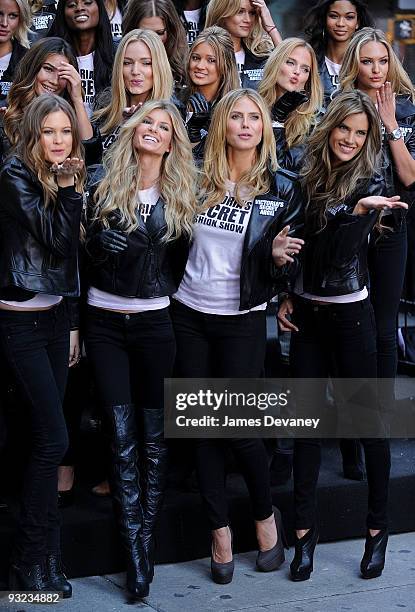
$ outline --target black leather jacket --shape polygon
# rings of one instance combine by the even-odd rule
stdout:
[[[133,298],[153,298],[173,295],[177,289],[183,276],[188,254],[188,240],[184,238],[166,243],[162,240],[167,228],[164,210],[166,205],[160,197],[146,224],[139,217],[139,226],[128,235],[128,249],[116,256],[101,250],[97,240],[99,233],[104,229],[101,223],[94,221],[88,224],[85,249],[88,257],[87,270],[89,285],[113,294]],[[91,181],[88,210],[93,210],[93,195],[103,175],[103,168],[99,167]],[[119,215],[116,210],[109,218],[110,229],[119,229]]]
[[[383,161],[382,173],[384,177],[388,196],[397,195],[401,195],[402,201],[411,204],[415,198],[415,184],[408,186],[403,185],[395,169],[393,160],[388,140],[383,127],[383,141],[382,145]],[[411,155],[415,160],[415,106],[406,96],[398,96],[396,99],[396,117],[398,125],[404,133],[404,142]],[[405,211],[401,210],[392,211],[395,224],[400,224],[405,217]]]
[[[281,169],[275,172],[273,186],[270,192],[259,196],[255,198],[244,241],[240,277],[240,310],[247,310],[271,300],[286,284],[285,268],[277,268],[272,259],[272,242],[276,235],[287,225],[291,225],[294,219],[299,217],[302,207],[302,201],[301,192],[295,174]]]
[[[9,91],[14,78],[17,67],[19,63],[25,54],[28,50],[27,48],[22,46],[15,38],[12,42],[12,53],[9,64],[7,68],[4,72],[0,81],[0,106],[7,106],[7,95]]]
[[[371,210],[365,215],[353,215],[352,212],[359,199],[372,195],[385,195],[385,183],[382,175],[377,175],[371,180],[362,180],[353,196],[329,210],[327,214],[327,223],[323,230],[317,231],[315,219],[306,216],[304,239],[305,243],[301,253],[301,258],[303,274],[303,291],[320,296],[344,295],[361,290],[368,282],[367,253],[369,235],[378,219],[378,214],[375,210]]]
[[[244,68],[239,73],[241,88],[250,88],[256,91],[263,76],[264,67],[269,55],[263,56],[254,55],[245,45],[242,45],[245,51],[245,59]]]
[[[72,187],[58,188],[57,203],[45,209],[43,189],[37,178],[19,158],[11,157],[4,165],[0,174],[0,192],[2,196],[0,202],[0,294],[4,295],[3,299],[15,299],[19,301],[33,297],[32,293],[43,293],[73,297],[79,296],[78,255],[80,224],[82,209],[82,196]],[[21,297],[9,293],[14,288],[21,291]]]

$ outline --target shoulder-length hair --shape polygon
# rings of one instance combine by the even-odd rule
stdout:
[[[324,227],[326,223],[326,215],[328,207],[338,204],[351,197],[356,190],[359,181],[363,179],[371,179],[379,168],[379,158],[382,142],[380,122],[376,108],[368,96],[358,90],[341,93],[334,98],[322,120],[317,126],[309,139],[301,181],[307,197],[308,204],[307,213],[317,216],[320,227]],[[333,164],[329,141],[332,131],[342,123],[348,116],[365,112],[369,124],[367,136],[362,148],[356,156],[350,160],[339,164]]]
[[[83,149],[79,133],[78,123],[74,111],[67,101],[54,94],[43,94],[31,102],[25,111],[22,121],[20,138],[15,153],[40,181],[43,189],[45,207],[56,203],[58,186],[53,175],[50,171],[50,162],[46,161],[41,142],[41,133],[43,122],[49,114],[60,111],[64,112],[70,121],[72,136],[72,149],[69,157],[84,158]],[[75,176],[75,185],[78,192],[82,192],[85,175],[85,169]]]
[[[305,90],[309,97],[308,101],[299,106],[289,117],[285,123],[286,142],[288,148],[300,144],[308,135],[312,127],[316,122],[316,117],[322,105],[323,94],[316,56],[314,51],[310,44],[299,38],[286,38],[272,52],[265,65],[263,77],[258,90],[270,110],[277,99],[277,88],[276,83],[281,69],[296,48],[303,47],[310,53],[311,61],[311,70],[305,86]]]
[[[319,62],[323,59],[326,51],[328,39],[326,31],[326,19],[331,6],[335,0],[320,0],[309,10],[305,17],[304,30],[308,41],[315,51]],[[374,20],[370,13],[366,2],[362,0],[350,0],[351,4],[355,7],[357,15],[358,25],[358,29],[374,26]]]
[[[141,176],[140,156],[133,144],[133,140],[136,128],[154,110],[161,109],[169,115],[173,127],[170,153],[166,153],[162,161],[159,183],[159,189],[166,206],[165,213],[167,228],[164,240],[169,241],[177,238],[183,234],[191,235],[196,203],[195,187],[196,177],[196,168],[193,161],[192,150],[181,116],[174,104],[166,100],[155,100],[148,102],[128,119],[122,127],[117,141],[104,155],[103,161],[105,175],[94,196],[96,207],[94,217],[102,222],[104,226],[109,227],[108,216],[117,211],[119,215],[121,227],[129,234],[138,226],[137,211],[138,194]]]
[[[276,157],[275,142],[269,112],[260,95],[252,89],[239,89],[230,92],[217,103],[213,112],[211,125],[207,137],[201,183],[200,198],[203,209],[207,209],[215,205],[222,200],[227,190],[227,186],[230,176],[230,172],[227,154],[227,145],[226,134],[228,122],[236,103],[243,98],[247,98],[256,104],[260,112],[263,125],[262,139],[257,148],[256,157],[252,167],[241,178],[235,189],[235,199],[241,206],[244,201],[251,200],[260,194],[268,192],[271,187],[271,173],[276,171],[278,166]],[[244,198],[240,197],[239,190],[243,184]]]
[[[227,18],[236,15],[240,9],[241,4],[240,0],[211,0],[207,6],[205,27],[209,27],[213,25],[217,25],[225,28],[223,20]],[[252,31],[247,37],[242,39],[244,44],[250,52],[256,55],[268,55],[274,47],[272,40],[265,32],[262,27],[260,19],[258,14],[256,14]]]
[[[166,52],[168,57],[175,80],[182,84],[185,80],[185,67],[187,58],[188,48],[184,27],[179,17],[175,7],[171,0],[129,0],[123,19],[122,30],[124,35],[132,30],[140,27],[139,25],[142,19],[150,17],[160,17],[164,22],[167,32],[167,39],[165,45]]]
[[[103,134],[108,134],[122,122],[122,114],[125,108],[130,105],[128,94],[125,87],[123,75],[123,63],[128,45],[133,42],[141,41],[148,47],[152,60],[153,86],[147,100],[159,99],[171,99],[173,92],[173,77],[164,46],[156,33],[146,30],[135,29],[124,35],[118,46],[114,62],[109,103],[103,108],[95,112],[93,116],[94,120],[100,120],[104,122],[101,129]]]
[[[99,20],[95,32],[94,59],[94,78],[95,92],[98,93],[110,85],[114,58],[114,48],[112,37],[110,21],[105,6],[104,0],[94,0],[98,6],[99,16]],[[65,6],[69,0],[60,0],[57,6],[55,18],[48,32],[47,37],[56,36],[61,38],[70,43],[76,54],[79,55],[79,48],[77,40],[77,32],[70,29],[67,24],[65,17]]]
[[[370,42],[375,42],[383,44],[386,48],[389,58],[389,66],[387,80],[391,82],[393,93],[407,95],[415,102],[415,91],[410,78],[401,63],[387,39],[383,31],[372,28],[364,28],[355,35],[349,45],[344,57],[339,77],[340,85],[340,90],[349,90],[357,87],[358,76],[359,72],[361,50],[364,45]]]
[[[189,88],[192,94],[198,89],[191,80],[189,74],[190,63],[192,54],[200,44],[205,43],[211,46],[216,58],[216,64],[220,80],[217,92],[215,96],[215,100],[219,100],[230,91],[239,88],[239,79],[232,40],[228,32],[223,28],[216,26],[212,26],[202,31],[195,40],[190,48],[187,69],[187,77]]]
[[[28,37],[32,23],[32,14],[29,3],[25,0],[15,0],[16,3],[19,9],[19,23],[17,28],[14,34],[14,38],[24,47],[29,48],[30,44]]]
[[[8,96],[8,105],[4,119],[4,126],[5,132],[12,145],[15,145],[19,136],[19,128],[23,114],[29,104],[37,95],[35,91],[35,83],[37,75],[48,56],[55,54],[62,55],[67,58],[67,61],[78,70],[77,62],[69,43],[60,38],[54,37],[38,40],[26,53],[18,65],[15,78],[10,89]],[[70,102],[70,97],[66,88],[62,96]]]

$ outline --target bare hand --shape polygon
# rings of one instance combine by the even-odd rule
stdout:
[[[252,7],[256,9],[261,21],[262,26],[267,33],[274,25],[273,19],[269,10],[266,4],[265,0],[250,0]]]
[[[71,330],[70,333],[70,340],[69,363],[69,368],[79,363],[81,356],[80,348],[79,331],[77,330]]]
[[[67,62],[61,61],[58,70],[58,77],[66,82],[66,86],[69,94],[73,102],[77,101],[83,102],[82,86],[81,79],[80,75],[73,65]]]
[[[277,235],[274,239],[272,245],[272,255],[274,262],[277,267],[281,267],[287,263],[291,263],[294,262],[293,256],[299,253],[304,243],[302,239],[290,237],[288,234],[291,226],[285,226]]]
[[[280,330],[284,332],[299,331],[298,327],[295,326],[291,321],[287,319],[287,315],[292,315],[293,311],[293,304],[291,298],[286,298],[281,304],[279,308],[277,316]]]
[[[363,215],[367,214],[369,209],[373,209],[382,211],[397,208],[408,209],[408,204],[400,201],[400,196],[395,196],[390,197],[378,196],[369,196],[365,198],[360,199],[354,209],[352,214]]]
[[[378,107],[378,112],[387,132],[390,133],[399,127],[396,118],[396,95],[392,90],[391,83],[387,81],[380,89],[376,91],[376,95]]]
[[[77,158],[67,158],[63,163],[59,164],[55,162],[51,167],[51,172],[53,172],[57,177],[62,176],[73,176],[81,171],[83,167],[84,163],[82,159]]]
[[[137,105],[133,105],[129,107],[125,107],[123,111],[122,115],[125,120],[129,118],[138,110],[142,107],[143,103],[138,103]]]

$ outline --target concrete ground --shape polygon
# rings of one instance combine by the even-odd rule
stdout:
[[[382,577],[372,580],[362,580],[359,575],[359,565],[364,546],[364,540],[354,540],[318,545],[315,556],[315,569],[310,580],[302,583],[294,583],[288,578],[289,564],[294,550],[287,551],[287,561],[279,571],[267,574],[254,571],[256,552],[236,555],[234,580],[228,585],[215,585],[210,578],[210,559],[157,566],[149,598],[131,605],[143,612],[231,612],[235,611],[258,612],[272,612],[282,610],[286,612],[335,612],[339,611],[388,612],[402,609],[415,610],[415,532],[390,536],[386,567]],[[7,612],[44,612],[53,610],[65,612],[114,612],[131,610],[123,585],[124,574],[117,574],[76,579],[72,580],[74,594],[71,600],[62,601],[53,606],[18,604],[9,605],[6,598],[0,599],[0,610]]]

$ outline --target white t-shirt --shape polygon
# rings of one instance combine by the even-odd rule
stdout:
[[[165,296],[156,298],[130,298],[116,295],[103,291],[91,286],[88,291],[88,296],[87,301],[89,305],[108,310],[119,310],[134,313],[160,309],[168,307],[170,302],[169,297]],[[144,190],[138,191],[138,203],[140,216],[146,222],[158,201],[160,193],[156,185],[154,187]]]
[[[252,209],[252,202],[248,202],[242,207],[238,205],[233,197],[234,183],[229,183],[229,190],[222,202],[202,213],[197,216],[195,223],[192,243],[183,279],[174,298],[191,308],[198,311],[211,314],[230,315],[244,314],[250,311],[240,311],[240,277],[243,245]],[[253,309],[254,310],[265,309],[266,303]]]
[[[194,41],[198,35],[200,30],[199,27],[199,22],[200,20],[201,8],[193,10],[187,11],[188,10],[183,11],[186,22],[188,27],[187,32],[187,36],[188,44],[191,45]]]
[[[325,59],[326,66],[328,71],[331,78],[332,83],[338,90],[339,84],[339,75],[341,68],[342,65],[336,63],[331,60],[326,56]]]
[[[111,27],[112,36],[114,40],[116,40],[121,39],[122,35],[122,29],[121,31],[122,21],[122,15],[118,7],[118,5],[113,16],[110,21]]]
[[[94,68],[94,52],[92,52],[84,56],[78,56],[77,61],[83,89],[85,94],[84,105],[89,118],[92,115],[95,97]]]
[[[51,307],[60,303],[62,299],[62,296],[58,296],[46,294],[42,294],[38,293],[32,298],[23,302],[11,301],[0,300],[0,304],[1,303],[18,308],[22,310],[29,309],[34,309],[39,308],[39,309]]]
[[[244,70],[245,60],[245,55],[246,57],[245,51],[242,47],[241,50],[237,52],[235,52],[235,58],[237,66],[238,72],[239,73],[240,73]]]

